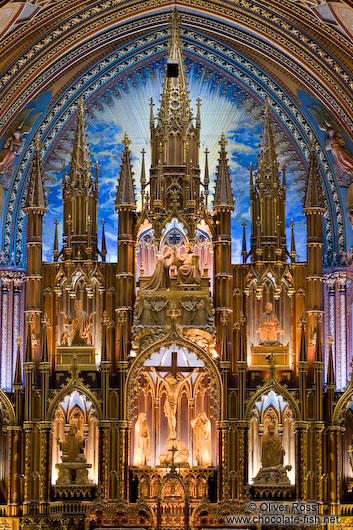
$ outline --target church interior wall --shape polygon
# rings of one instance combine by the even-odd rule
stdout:
[[[342,13],[353,22],[352,1],[326,2],[259,1],[205,4],[191,0],[166,5],[158,0],[134,3],[71,4],[67,1],[28,4],[23,14],[0,0],[0,63],[0,301],[0,530],[138,528],[185,530],[226,525],[228,516],[246,512],[252,502],[313,503],[321,513],[336,517],[332,528],[352,526],[353,501],[352,328],[353,184],[353,114],[350,30],[342,22]]]

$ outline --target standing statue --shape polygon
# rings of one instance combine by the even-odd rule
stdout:
[[[185,253],[181,254],[180,249],[175,263],[178,267],[177,280],[179,285],[200,285],[201,281],[201,275],[199,265],[199,256],[195,255],[190,247],[190,245]]]
[[[266,434],[264,435],[262,443],[262,466],[253,481],[255,485],[289,485],[290,481],[286,473],[292,469],[291,465],[283,466],[283,459],[285,451],[282,445],[274,423],[270,423]]]
[[[194,431],[195,435],[195,457],[198,462],[199,466],[207,467],[212,465],[212,454],[211,431],[211,423],[205,412],[200,412],[195,419],[191,420],[191,425]]]
[[[68,433],[64,442],[60,442],[58,439],[58,444],[62,452],[62,462],[72,463],[86,460],[83,452],[84,444],[84,440],[82,435],[75,424],[70,424]]]
[[[277,316],[273,310],[273,305],[269,301],[265,306],[265,310],[262,316],[260,324],[256,332],[261,334],[260,345],[280,345],[277,335],[282,332],[279,326],[279,321]]]
[[[92,335],[90,331],[92,324],[92,318],[95,313],[91,313],[88,317],[86,312],[82,308],[82,302],[79,300],[75,300],[75,311],[71,318],[71,334],[72,332],[71,345],[76,346],[92,345]]]
[[[150,456],[150,438],[149,429],[147,421],[147,414],[143,412],[138,414],[137,420],[135,424],[135,429],[134,452],[134,456],[133,461],[134,465],[139,467],[147,465],[147,461]]]
[[[265,468],[278,466],[283,465],[283,459],[285,451],[280,441],[279,435],[276,432],[275,424],[269,424],[267,433],[263,436],[262,451],[262,466]]]
[[[164,382],[166,390],[166,397],[164,407],[164,413],[167,419],[168,423],[168,439],[172,440],[177,438],[176,429],[176,413],[179,394],[180,389],[184,383],[186,381],[192,377],[199,369],[196,368],[186,377],[178,381],[174,376],[163,377],[158,373],[154,367],[150,368],[157,377],[157,378]]]
[[[157,261],[155,269],[149,281],[144,285],[143,290],[154,291],[161,289],[170,289],[170,283],[169,268],[173,262],[174,254],[172,249],[168,248],[165,254],[160,258]]]

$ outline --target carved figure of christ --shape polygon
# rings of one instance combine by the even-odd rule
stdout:
[[[157,377],[159,379],[164,382],[166,390],[166,397],[164,407],[164,412],[168,422],[168,439],[176,439],[176,415],[178,399],[180,390],[185,381],[191,378],[193,374],[200,370],[199,368],[181,367],[177,367],[177,352],[172,352],[172,366],[168,367],[164,366],[156,368],[152,367],[151,370]],[[191,372],[189,375],[178,381],[177,376],[177,371],[179,370],[185,372]],[[171,376],[167,377],[168,376],[162,377],[157,371],[171,372]]]

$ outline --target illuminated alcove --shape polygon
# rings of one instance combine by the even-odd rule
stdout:
[[[198,358],[196,354],[183,347],[174,344],[161,348],[150,356],[144,363],[137,377],[138,388],[135,392],[135,400],[133,409],[131,439],[131,452],[130,465],[137,465],[134,459],[136,443],[136,424],[141,414],[145,414],[150,438],[150,455],[146,462],[147,466],[161,466],[172,457],[166,453],[168,439],[168,422],[165,412],[165,405],[167,398],[167,385],[171,378],[173,366],[175,366],[177,380],[181,383],[178,394],[176,410],[176,440],[181,442],[188,452],[187,461],[183,467],[194,467],[200,465],[195,451],[195,436],[191,422],[203,411],[208,418],[211,437],[211,460],[206,467],[212,467],[216,465],[216,418],[214,385],[212,381],[212,376],[204,361]]]
[[[59,443],[64,441],[71,425],[75,425],[83,438],[84,442],[84,454],[88,462],[91,466],[88,471],[88,477],[95,485],[98,481],[98,429],[96,411],[91,402],[83,395],[76,391],[66,396],[56,409],[53,422],[52,441],[51,483],[55,484],[58,477],[58,471],[56,465],[61,463],[61,456],[62,452]]]
[[[268,394],[262,396],[260,400],[254,406],[250,420],[248,442],[248,463],[248,480],[251,485],[261,467],[262,455],[262,443],[263,437],[267,434],[269,425],[272,424],[275,426],[275,432],[278,433],[281,444],[284,450],[283,465],[288,465],[292,466],[290,471],[286,472],[292,485],[295,484],[295,442],[294,419],[293,412],[290,406],[281,395],[276,394],[272,389]]]

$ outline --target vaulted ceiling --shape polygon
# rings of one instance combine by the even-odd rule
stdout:
[[[320,136],[320,125],[315,127],[314,120],[303,107],[302,93],[321,104],[324,110],[341,129],[347,142],[353,139],[353,62],[352,51],[353,1],[327,2],[316,0],[235,0],[231,2],[212,0],[187,0],[180,2],[157,0],[131,1],[105,0],[100,1],[34,0],[30,2],[0,2],[0,138],[6,139],[16,123],[16,117],[23,121],[29,116],[33,118],[27,134],[24,148],[13,164],[7,182],[3,184],[6,194],[1,222],[1,266],[23,266],[23,213],[21,208],[35,136],[39,132],[43,145],[45,157],[50,157],[62,130],[68,126],[76,108],[77,99],[82,95],[88,106],[103,97],[109,87],[165,56],[170,30],[170,13],[176,7],[181,15],[181,30],[185,57],[219,73],[226,82],[234,83],[260,104],[269,98],[278,127],[286,133],[297,155],[305,165],[308,158],[311,135],[316,135],[329,211],[326,220],[331,256],[344,254],[348,249],[344,202],[337,173],[325,147],[325,135]],[[34,102],[40,100],[43,105],[39,112]]]

